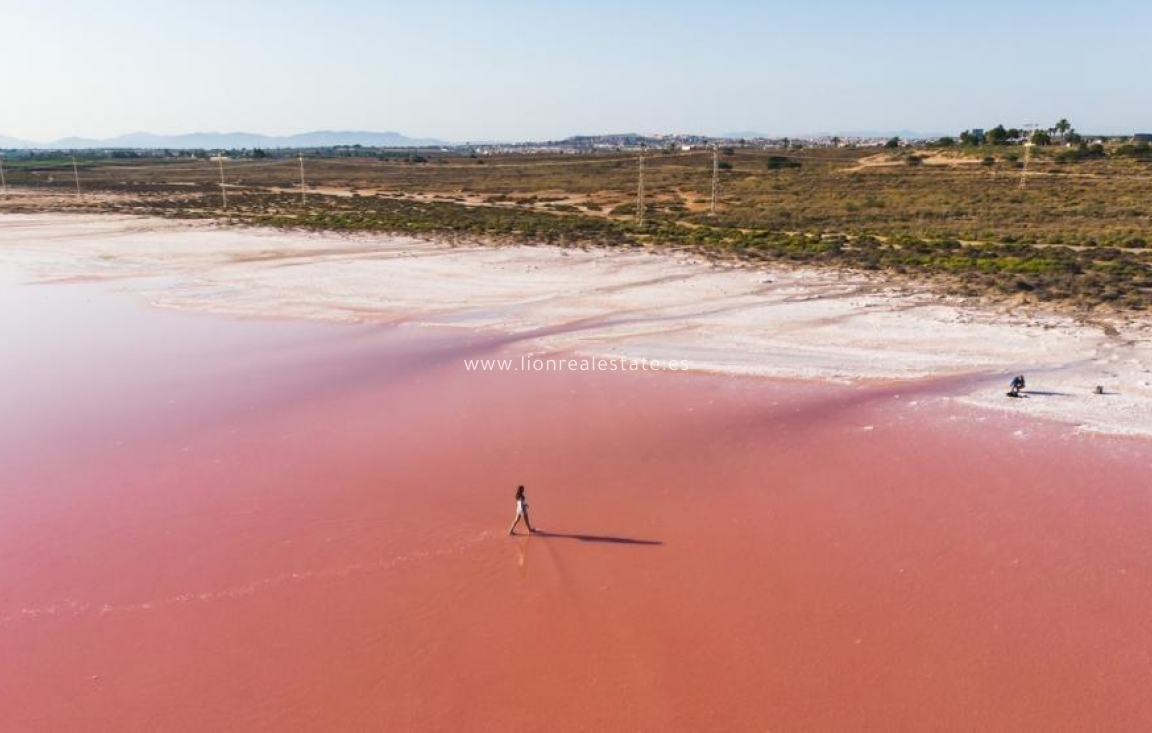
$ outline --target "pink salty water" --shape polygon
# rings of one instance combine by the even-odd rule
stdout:
[[[475,333],[231,319],[158,310],[99,284],[21,285],[10,274],[0,281],[0,706],[6,730],[824,730],[853,729],[1148,730],[1152,723],[1152,442],[1075,434],[1064,426],[965,409],[946,399],[949,383],[847,387],[701,375],[466,371],[464,358],[518,355],[515,339]],[[533,519],[547,534],[509,538],[514,487],[526,484]]]

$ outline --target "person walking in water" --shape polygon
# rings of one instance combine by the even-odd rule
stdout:
[[[1008,392],[1008,396],[1013,397],[1019,397],[1021,396],[1020,392],[1026,387],[1023,375],[1019,375],[1014,377],[1010,385],[1010,391]]]
[[[537,532],[532,526],[529,518],[528,509],[528,503],[525,496],[525,489],[523,485],[519,485],[515,493],[516,505],[516,513],[514,521],[509,531],[509,535],[515,535],[515,530],[522,518],[531,534]]]

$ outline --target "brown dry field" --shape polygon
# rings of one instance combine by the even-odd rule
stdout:
[[[1142,309],[1152,304],[1152,268],[1146,248],[1152,229],[1152,160],[1119,156],[1068,162],[1062,148],[1035,149],[1025,171],[1020,147],[983,148],[964,150],[803,149],[779,151],[738,148],[721,152],[715,215],[711,215],[712,151],[654,151],[644,155],[644,222],[637,219],[639,156],[632,152],[581,156],[513,155],[473,158],[466,155],[398,152],[369,157],[305,157],[306,200],[301,199],[300,164],[296,157],[226,160],[222,192],[220,164],[206,160],[79,160],[79,194],[69,159],[7,162],[10,195],[0,201],[0,211],[75,210],[228,218],[238,222],[342,230],[383,230],[474,237],[570,243],[690,246],[724,258],[782,260],[927,278],[965,296],[989,292],[1092,307]]]

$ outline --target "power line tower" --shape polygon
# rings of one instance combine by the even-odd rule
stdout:
[[[636,216],[638,224],[643,228],[645,221],[644,192],[644,147],[641,145],[638,161],[638,178],[637,201],[637,211]]]
[[[711,203],[710,204],[710,216],[716,216],[716,206],[718,186],[719,165],[718,148],[715,144],[713,147],[712,166]]]
[[[219,165],[220,181],[220,186],[222,198],[223,208],[225,211],[228,207],[228,203],[225,180],[224,169],[224,157],[222,153],[217,159]]]
[[[81,195],[80,184],[78,174],[78,168],[75,156],[71,156],[72,165],[74,172],[75,190],[75,194],[78,199]]]
[[[1019,187],[1022,190],[1026,188],[1028,169],[1030,161],[1033,144],[1033,137],[1035,133],[1039,128],[1039,124],[1031,123],[1023,126],[1025,133],[1025,149],[1024,158]]]
[[[304,160],[301,152],[299,155],[299,162],[301,185],[301,200],[302,204],[306,204],[306,186],[304,170]]]

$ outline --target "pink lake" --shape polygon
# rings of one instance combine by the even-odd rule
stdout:
[[[1152,716],[1152,442],[1078,434],[1066,426],[977,411],[947,400],[948,382],[838,386],[704,375],[466,371],[464,358],[519,355],[514,340],[484,333],[234,319],[157,309],[106,284],[22,285],[19,273],[2,272],[0,286],[0,698],[4,729],[23,731],[268,730],[1148,730]],[[509,538],[515,485],[525,483],[540,536]]]

